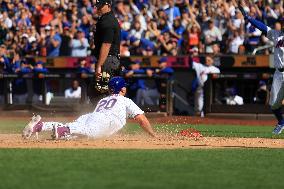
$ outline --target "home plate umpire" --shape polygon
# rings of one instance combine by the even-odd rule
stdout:
[[[112,10],[112,0],[97,0],[96,3],[97,13],[99,18],[96,24],[96,28],[94,34],[94,40],[95,48],[92,55],[96,57],[97,61],[96,65],[94,81],[89,85],[88,91],[88,95],[92,103],[96,105],[99,100],[108,94],[108,83],[109,79],[120,74],[120,27],[118,21],[115,16]]]

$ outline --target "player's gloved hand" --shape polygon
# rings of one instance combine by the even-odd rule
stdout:
[[[98,79],[96,79],[96,83],[95,87],[97,91],[103,94],[104,93],[108,92],[108,83],[110,79],[110,74],[106,72],[102,72],[101,75],[102,76]]]

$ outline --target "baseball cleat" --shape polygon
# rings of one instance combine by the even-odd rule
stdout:
[[[272,133],[277,135],[281,133],[284,128],[284,124],[277,124],[273,131],[272,132]]]
[[[26,139],[30,138],[33,134],[36,134],[37,140],[38,138],[38,131],[39,133],[42,129],[43,123],[41,121],[41,116],[39,115],[35,116],[33,116],[31,120],[25,127],[22,132],[22,136],[25,140]]]
[[[53,128],[52,133],[53,131],[52,137],[54,140],[58,140],[63,139],[69,140],[71,137],[71,135],[69,127],[65,126],[53,126]]]

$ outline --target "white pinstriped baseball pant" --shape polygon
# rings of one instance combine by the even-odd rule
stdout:
[[[269,103],[270,105],[272,110],[274,110],[280,108],[282,106],[282,102],[284,98],[284,72],[280,72],[277,70],[276,70],[273,77],[273,81],[270,93],[270,99]]]
[[[119,131],[123,126],[124,125],[119,124],[119,122],[111,117],[106,117],[106,115],[102,113],[97,112],[93,112],[93,113],[86,114],[81,116],[76,120],[72,122],[64,124],[65,123],[55,122],[43,122],[43,131],[47,131],[52,130],[53,126],[57,125],[58,126],[68,126],[70,130],[71,134],[79,134],[87,136],[94,138],[101,138],[110,136]]]

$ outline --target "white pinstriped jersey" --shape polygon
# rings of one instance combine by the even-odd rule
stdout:
[[[200,63],[193,62],[192,67],[196,72],[196,76],[198,80],[198,82],[200,86],[203,86],[206,81],[208,78],[208,74],[220,73],[220,69],[214,66],[206,66]]]
[[[274,55],[274,67],[277,68],[284,68],[284,33],[281,31],[279,31],[268,28],[267,37],[267,38],[273,42],[275,48]]]
[[[281,31],[273,30],[268,27],[267,38],[273,42],[275,48],[274,55],[274,67],[277,68],[284,68],[284,33]],[[276,71],[274,74],[273,79],[272,87],[271,88],[270,99],[269,103],[272,109],[277,109],[281,107],[282,105],[283,98],[284,94],[283,81],[284,81],[283,76],[283,72]]]
[[[116,95],[111,95],[100,100],[97,105],[94,112],[99,112],[104,114],[111,119],[115,119],[119,121],[123,126],[126,124],[126,119],[129,118],[133,118],[137,115],[145,113],[130,99],[121,95],[115,94]]]

